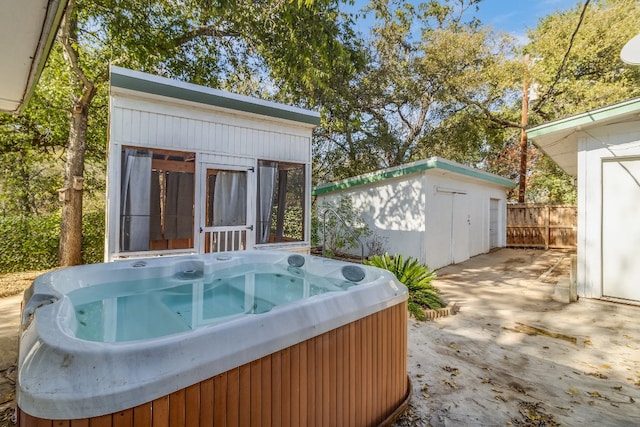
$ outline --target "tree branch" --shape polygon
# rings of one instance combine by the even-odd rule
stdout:
[[[574,43],[575,38],[583,22],[590,0],[586,0],[583,6],[578,22],[570,39],[569,44],[566,51],[564,55],[560,66],[553,82],[549,88],[543,95],[538,102],[531,110],[539,114],[540,114],[540,111],[548,99],[553,93],[554,89],[556,85],[559,81]]]
[[[80,103],[85,104],[90,101],[95,91],[94,83],[89,80],[79,64],[79,55],[76,49],[74,48],[73,43],[77,43],[76,37],[77,31],[77,22],[72,17],[74,12],[76,0],[69,0],[66,10],[62,19],[61,25],[60,40],[63,47],[64,55],[71,67],[72,74],[82,84],[82,94],[79,100]]]
[[[515,122],[508,120],[503,119],[493,114],[486,106],[479,102],[463,97],[462,102],[474,106],[479,109],[485,116],[488,120],[504,127],[513,128],[524,129],[524,127],[521,123]]]
[[[219,38],[223,38],[228,37],[228,38],[241,36],[239,32],[220,29],[213,25],[202,25],[197,27],[175,39],[174,40],[175,45],[179,46],[199,37],[205,36]]]

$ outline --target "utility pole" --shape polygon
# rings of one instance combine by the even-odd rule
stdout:
[[[527,134],[525,129],[528,124],[529,83],[529,69],[530,57],[527,53],[524,58],[524,69],[523,88],[522,109],[521,126],[522,124],[520,144],[520,173],[518,199],[518,203],[524,203],[525,200],[527,165],[527,151],[528,141]]]

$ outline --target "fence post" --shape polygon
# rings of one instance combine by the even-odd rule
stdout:
[[[551,209],[550,211],[550,206],[546,206],[545,225],[545,250],[549,250],[549,244],[551,236],[550,235],[550,229],[551,231],[550,224],[550,215]]]

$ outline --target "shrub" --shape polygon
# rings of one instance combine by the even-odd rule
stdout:
[[[35,216],[0,216],[0,273],[50,269],[58,266],[58,252],[60,229],[60,212],[47,215]],[[96,211],[83,214],[83,263],[89,263],[102,262],[104,254],[104,212]]]
[[[412,257],[408,257],[405,261],[400,253],[392,257],[386,253],[381,256],[373,256],[369,260],[365,260],[365,264],[385,269],[393,273],[400,282],[407,286],[409,292],[408,305],[409,312],[418,320],[425,320],[424,308],[436,309],[444,307],[444,303],[440,296],[439,292],[430,282],[436,278],[436,272]]]
[[[359,211],[353,205],[351,198],[346,196],[341,196],[337,203],[329,204],[324,204],[318,207],[318,222],[312,222],[312,226],[317,227],[312,233],[318,240],[322,241],[324,237],[325,251],[330,256],[344,253],[357,247],[359,254],[360,246],[358,239],[363,240],[373,234]],[[336,217],[334,213],[329,213],[326,217],[326,235],[322,237],[323,227],[323,216],[329,207],[339,216],[340,220]]]
[[[60,218],[59,213],[41,216],[8,216],[0,217],[0,273],[48,269],[57,266],[57,253],[59,238],[59,224]]]
[[[83,264],[99,263],[104,261],[105,229],[105,215],[104,211],[93,211],[83,215],[83,231],[82,254],[82,260]]]

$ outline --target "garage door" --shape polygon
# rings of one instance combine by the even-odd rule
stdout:
[[[602,172],[603,181],[602,196],[603,203],[602,218],[602,267],[603,275],[602,280],[604,296],[640,301],[640,263],[637,256],[640,251],[640,158],[603,161]]]

